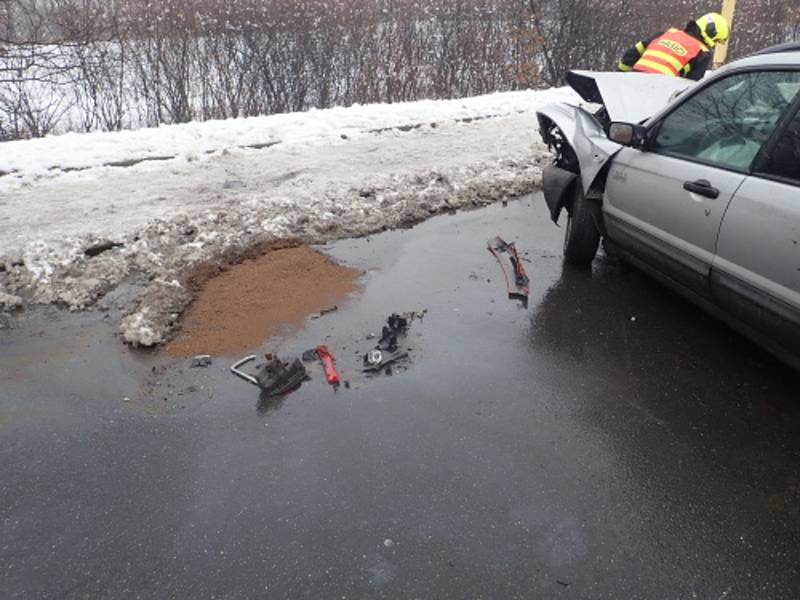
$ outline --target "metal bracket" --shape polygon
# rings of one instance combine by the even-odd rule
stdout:
[[[243,365],[249,362],[256,360],[257,356],[255,355],[250,355],[240,360],[230,367],[230,371],[238,377],[260,388],[258,381],[255,377],[244,372],[238,369]]]

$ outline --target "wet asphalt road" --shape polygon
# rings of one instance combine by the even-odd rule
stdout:
[[[332,392],[315,367],[312,380],[283,401],[257,406],[257,390],[228,374],[229,359],[217,359],[209,369],[188,369],[187,363],[122,349],[102,312],[66,316],[52,309],[19,317],[16,329],[0,331],[0,598],[519,598],[792,599],[800,595],[800,376],[639,273],[597,259],[593,272],[564,270],[560,258],[561,231],[550,225],[541,199],[527,199],[474,212],[438,217],[414,229],[330,245],[331,255],[368,270],[363,293],[343,308],[263,346],[287,356],[325,341],[352,387]],[[408,371],[366,381],[357,372],[359,357],[389,312],[430,309],[406,339],[415,361]],[[500,272],[484,242],[499,232],[528,252],[533,295],[527,312],[504,298]]]

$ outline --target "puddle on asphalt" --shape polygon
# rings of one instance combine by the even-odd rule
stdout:
[[[361,270],[339,264],[307,245],[270,252],[253,260],[248,260],[232,267],[205,283],[185,315],[180,333],[167,347],[167,352],[174,357],[186,357],[199,354],[234,355],[259,346],[264,340],[301,324],[306,317],[341,305],[358,290]]]

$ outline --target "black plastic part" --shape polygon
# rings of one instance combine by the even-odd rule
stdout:
[[[719,198],[720,193],[718,189],[713,187],[706,179],[701,179],[693,182],[688,181],[683,184],[683,189],[696,194],[713,199]]]
[[[296,359],[290,364],[284,363],[277,358],[272,358],[261,368],[256,376],[259,388],[268,396],[278,396],[283,395],[297,388],[307,377],[306,369],[300,360]]]
[[[111,249],[124,246],[123,244],[118,242],[114,242],[107,240],[103,240],[89,247],[84,250],[84,254],[88,257],[95,257]]]
[[[367,357],[369,355],[365,355],[364,360],[364,366],[363,371],[366,373],[372,373],[379,372],[389,366],[403,359],[408,358],[409,354],[408,352],[400,350],[396,350],[392,352],[384,352],[381,360],[379,363],[375,364],[370,363]]]
[[[566,82],[581,96],[584,101],[591,103],[600,104],[604,103],[603,99],[596,82],[593,78],[570,71],[566,77]]]
[[[406,330],[408,326],[408,319],[397,314],[393,314],[388,317],[387,322],[389,327],[396,332],[400,332]]]
[[[408,319],[400,315],[394,313],[387,318],[387,325],[383,327],[381,337],[376,347],[377,348],[384,351],[395,351],[398,345],[397,342],[398,335],[406,333],[408,326]]]
[[[386,371],[388,367],[398,362],[409,358],[409,351],[399,348],[398,339],[406,335],[411,321],[416,317],[421,319],[425,311],[418,313],[405,313],[401,315],[393,312],[387,319],[387,324],[383,327],[381,338],[371,351],[366,353],[363,358],[363,372],[374,374]],[[379,359],[370,360],[370,356],[374,352]]]
[[[317,350],[315,348],[302,352],[302,358],[303,362],[311,363],[316,361],[319,357]]]
[[[571,193],[578,177],[576,173],[565,170],[553,165],[546,167],[543,171],[543,191],[546,202],[550,211],[551,219],[554,223],[558,224],[558,220],[562,210],[566,207],[571,197]]]

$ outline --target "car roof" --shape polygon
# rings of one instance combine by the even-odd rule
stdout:
[[[772,46],[755,53],[753,53],[758,55],[783,52],[796,51],[800,51],[800,41],[797,42],[788,42]]]
[[[779,47],[769,48],[757,54],[729,63],[724,70],[746,67],[763,67],[786,66],[800,68],[800,46],[790,45],[786,45],[786,50]]]

